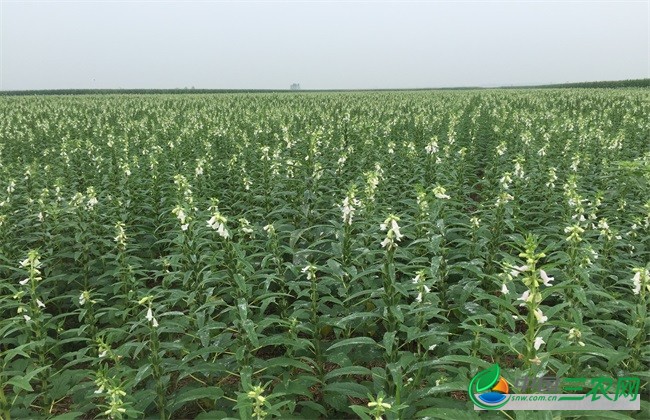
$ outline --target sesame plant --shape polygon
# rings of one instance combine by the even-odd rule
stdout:
[[[0,98],[0,356],[0,418],[86,419],[345,418],[379,419],[448,418],[530,418],[520,412],[475,412],[467,394],[469,380],[495,362],[512,387],[520,377],[640,377],[641,412],[591,413],[596,418],[649,418],[650,384],[650,100],[646,89],[568,89],[365,93],[25,96]],[[542,418],[582,418],[581,412],[544,412]]]

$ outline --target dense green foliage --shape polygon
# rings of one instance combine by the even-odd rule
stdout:
[[[0,378],[0,417],[104,417],[217,418],[232,417],[369,418],[477,418],[466,393],[469,378],[494,361],[511,384],[524,375],[641,377],[643,400],[638,418],[648,418],[650,265],[650,98],[646,90],[609,91],[513,91],[142,96],[8,97],[0,99]],[[529,418],[529,414],[489,412],[481,418]],[[627,418],[628,414],[609,413],[610,418]],[[578,414],[555,412],[568,419]]]

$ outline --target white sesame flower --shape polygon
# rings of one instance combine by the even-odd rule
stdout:
[[[25,314],[24,313],[23,317],[27,322],[31,320],[31,317]]]
[[[508,190],[511,182],[512,182],[512,180],[509,172],[507,172],[500,178],[499,182],[504,190]]]
[[[360,205],[359,199],[358,201],[351,192],[344,198],[342,206],[340,206],[344,223],[348,225],[351,225],[354,214],[356,210],[356,206]]]
[[[315,272],[316,272],[317,267],[311,264],[308,264],[308,265],[303,268],[302,268],[301,272],[307,274],[307,278],[308,280],[312,280],[316,278]]]
[[[581,331],[576,328],[571,328],[569,331],[568,335],[568,339],[573,341],[577,341],[580,346],[585,346],[585,344],[582,340],[581,342],[580,339],[582,335]]]
[[[248,220],[244,218],[237,219],[240,223],[241,227],[241,231],[249,235],[253,233],[254,231]]]
[[[568,337],[570,340],[582,338],[581,337],[582,334],[581,331],[576,328],[572,328],[569,330]]]
[[[126,225],[122,222],[117,222],[115,226],[115,227],[117,234],[114,238],[114,241],[122,248],[126,247],[127,238],[124,227]]]
[[[102,358],[106,356],[107,355],[107,351],[105,350],[101,352],[100,352],[98,356],[100,358]]]
[[[542,311],[538,308],[537,308],[534,310],[534,314],[537,320],[540,324],[545,323],[548,319],[548,317],[544,315]]]
[[[227,219],[218,212],[212,216],[207,222],[207,226],[217,231],[220,236],[226,239],[229,237],[229,233],[226,227]]]
[[[524,302],[519,305],[520,306],[525,306],[526,302],[528,302],[530,298],[530,290],[526,290],[517,300]]]
[[[386,248],[390,250],[397,247],[396,241],[400,241],[403,236],[400,231],[400,228],[397,222],[400,219],[396,216],[391,214],[384,222],[380,224],[380,228],[383,232],[388,229],[385,239],[381,242],[381,246]]]
[[[390,249],[394,246],[397,246],[392,239],[391,239],[387,237],[381,242],[381,246],[385,248],[385,247],[389,247],[387,248]]]
[[[438,152],[439,148],[438,149],[438,144],[435,138],[429,143],[429,144],[425,146],[425,151],[429,154],[433,154]]]
[[[516,277],[521,273],[526,271],[529,270],[530,267],[527,265],[521,265],[523,266],[519,266],[513,267],[513,268],[510,273],[510,276],[515,277]]]
[[[633,277],[632,280],[634,286],[633,291],[634,295],[639,295],[641,290],[641,275],[640,271],[637,271]]]
[[[450,196],[446,194],[446,189],[443,187],[439,185],[437,185],[433,190],[433,192],[436,198],[443,199],[450,199]]]
[[[421,303],[422,301],[423,296],[422,292],[419,292],[415,300],[416,300],[417,303]]]
[[[391,220],[391,230],[393,231],[395,235],[395,239],[398,241],[400,241],[403,236],[400,231],[400,228],[395,219]]]
[[[543,343],[544,345],[545,343],[545,342],[542,337],[536,337],[534,343],[533,347],[534,345],[535,350],[539,350]]]
[[[22,266],[20,267],[26,268],[30,266],[30,262],[29,258],[24,259],[26,260],[21,261],[20,265]]]
[[[30,280],[28,279],[30,278],[26,278],[26,279],[20,281],[19,284],[23,286],[28,284]]]
[[[495,206],[499,207],[500,206],[509,202],[513,200],[514,198],[512,195],[506,192],[502,192],[497,199],[496,203],[495,201]]]
[[[392,406],[391,404],[385,403],[383,402],[383,398],[379,397],[376,402],[372,401],[367,404],[370,408],[378,406],[386,410],[391,408]]]
[[[145,319],[146,317],[147,321],[152,322],[152,326],[155,327],[159,326],[157,321],[153,315],[153,312],[151,307],[149,307],[146,314]]]
[[[578,242],[582,241],[582,240],[580,236],[584,231],[585,230],[578,225],[576,224],[574,225],[565,227],[564,232],[566,233],[570,233],[570,234],[566,239],[566,241],[573,241]]]
[[[189,226],[190,225],[186,223],[186,224],[181,225],[182,232],[183,231],[187,231]]]
[[[434,344],[428,347],[429,352],[430,351],[433,351],[437,346],[437,344]]]
[[[89,292],[85,291],[83,291],[80,295],[78,299],[79,301],[79,303],[82,307],[89,299]]]
[[[515,164],[515,168],[514,175],[520,178],[524,178],[524,171],[522,166],[520,162],[516,160]]]
[[[542,269],[540,269],[540,276],[545,286],[551,286],[551,284],[554,280],[554,277],[552,277],[548,276],[546,272]]]
[[[501,293],[503,294],[507,294],[509,293],[509,289],[507,287],[505,283],[503,283],[501,289]]]
[[[183,208],[179,205],[177,205],[172,211],[173,215],[174,213],[178,219],[181,223],[181,224],[185,224],[187,216]]]
[[[499,156],[503,156],[505,153],[507,149],[507,147],[505,141],[502,141],[497,147],[496,152]]]
[[[41,308],[45,308],[45,304],[41,301],[38,299],[36,299],[37,306]]]

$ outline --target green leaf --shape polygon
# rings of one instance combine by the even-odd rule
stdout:
[[[326,381],[333,378],[340,376],[347,375],[371,375],[372,373],[370,369],[360,366],[349,366],[335,369],[327,373],[324,377]]]
[[[68,412],[49,419],[50,420],[74,420],[82,416],[86,413],[80,412]]]
[[[348,396],[365,399],[368,395],[369,389],[364,386],[354,382],[339,382],[335,383],[329,384],[323,388],[323,392],[327,392],[344,396]]]
[[[555,355],[558,354],[589,354],[605,358],[606,359],[617,356],[618,352],[614,350],[605,349],[597,347],[592,345],[580,346],[573,345],[573,346],[560,347],[553,350],[548,353]]]
[[[218,387],[202,387],[200,388],[182,388],[177,394],[171,409],[172,413],[183,407],[183,405],[189,402],[201,399],[208,399],[215,401],[223,397],[224,393],[222,389]]]
[[[380,315],[376,313],[372,312],[357,312],[355,313],[347,316],[339,320],[336,324],[337,326],[344,327],[347,322],[361,318],[380,318]]]
[[[591,420],[609,419],[616,420],[629,420],[634,418],[626,414],[620,413],[613,411],[602,411],[598,410],[590,411],[564,410],[562,411],[557,411],[556,413],[561,413],[562,418],[569,418]],[[517,417],[523,420],[527,420],[527,417]],[[521,412],[524,413],[529,413],[532,411]],[[553,419],[552,415],[551,417],[546,417]],[[548,413],[546,410],[544,413]]]
[[[397,332],[393,331],[392,332],[388,332],[384,333],[383,340],[383,344],[386,354],[391,354],[393,350],[393,346],[395,342],[396,333]]]
[[[29,358],[29,355],[23,350],[27,347],[32,346],[32,345],[31,341],[30,343],[23,344],[19,346],[12,349],[8,350],[4,353],[4,359],[5,363],[9,363],[12,359],[18,355],[20,355],[24,357]]]
[[[269,368],[270,367],[277,367],[275,366],[284,367],[292,367],[306,371],[311,373],[312,368],[308,365],[302,361],[285,357],[279,357],[275,358],[265,361],[265,367]]]
[[[368,408],[366,407],[361,406],[357,405],[350,406],[350,407],[361,420],[372,420],[372,418],[367,414]]]
[[[346,339],[339,341],[333,345],[328,348],[327,351],[330,351],[334,349],[346,346],[363,345],[361,344],[374,345],[378,345],[372,338],[368,337],[353,337],[355,338]]]
[[[327,412],[323,406],[319,404],[312,401],[301,401],[297,403],[299,404],[297,405],[303,406],[320,413],[324,416],[327,416]]]
[[[515,413],[516,419],[521,420],[553,420],[553,415],[552,411],[545,410],[535,411],[529,410],[524,411],[516,411]],[[562,413],[564,414],[564,410]]]
[[[439,385],[421,389],[411,391],[415,399],[420,399],[424,397],[429,395],[436,394],[443,395],[453,391],[462,391],[466,392],[468,387],[467,381],[456,381],[452,382],[444,382]]]
[[[455,409],[447,408],[429,408],[424,410],[417,412],[416,417],[418,418],[422,418],[426,417],[436,419],[442,419],[446,420],[450,419],[459,420],[473,420],[480,419],[479,415],[475,412],[470,409],[464,410]]]
[[[225,412],[221,411],[214,410],[212,411],[206,412],[198,414],[194,419],[195,420],[207,420],[222,419],[226,420],[227,416]]]
[[[481,359],[477,357],[470,356],[456,355],[448,355],[436,360],[441,364],[451,362],[455,362],[470,365],[470,366],[475,365],[479,367],[488,368],[493,367],[494,365]]]
[[[5,384],[6,385],[10,385],[23,390],[31,392],[34,391],[31,385],[30,384],[29,380],[22,376],[17,376],[8,380]]]

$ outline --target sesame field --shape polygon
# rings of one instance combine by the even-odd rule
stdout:
[[[509,419],[650,419],[650,91],[646,88],[324,93],[282,93],[38,96],[0,98],[0,419],[184,418]],[[521,377],[639,377],[641,411],[476,411],[467,391],[471,377],[497,363],[513,394],[524,393]]]

